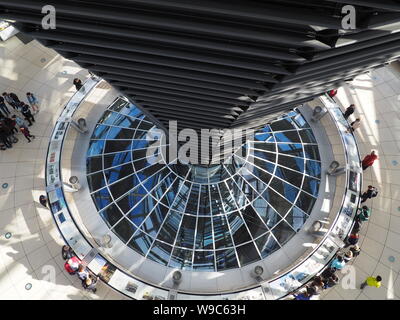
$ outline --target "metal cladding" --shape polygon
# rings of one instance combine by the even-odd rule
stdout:
[[[20,30],[106,80],[135,103],[162,128],[168,128],[168,120],[178,120],[179,127],[199,128],[219,128],[254,127],[264,124],[277,115],[336,87],[342,81],[350,80],[356,75],[400,57],[400,0],[346,0],[340,1],[306,0],[280,0],[262,1],[252,0],[220,1],[196,0],[101,0],[68,0],[0,0],[0,18],[14,20]],[[56,10],[56,29],[44,29],[41,25],[44,15],[41,8],[46,5],[53,5]],[[355,7],[355,29],[347,29],[342,23],[347,14],[341,11],[346,4]]]

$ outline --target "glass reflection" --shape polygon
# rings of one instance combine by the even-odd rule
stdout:
[[[93,131],[87,154],[87,178],[92,197],[101,217],[112,231],[130,248],[149,259],[162,265],[185,270],[204,271],[221,271],[241,267],[265,258],[283,246],[301,229],[311,212],[317,197],[320,185],[321,167],[319,151],[312,130],[299,112],[293,111],[257,131],[253,141],[243,145],[242,149],[246,151],[243,155],[234,155],[231,162],[218,165],[206,166],[154,163],[154,157],[149,156],[150,142],[146,140],[149,131],[155,128],[151,121],[134,105],[122,99],[117,99],[103,115]]]

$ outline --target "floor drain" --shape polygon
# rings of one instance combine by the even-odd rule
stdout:
[[[43,58],[40,60],[42,63],[46,62],[46,60],[47,59]]]
[[[375,120],[375,123],[378,124],[380,123],[380,120]]]
[[[5,238],[8,239],[10,239],[12,236],[13,235],[9,232],[5,234]]]
[[[7,183],[3,183],[2,186],[3,190],[4,189],[8,188],[9,184]]]
[[[32,285],[31,283],[30,283],[28,283],[25,285],[25,289],[29,291],[30,289],[31,291]]]
[[[393,159],[392,163],[395,167],[396,166],[398,165],[398,161],[394,160]]]
[[[395,257],[394,256],[390,256],[388,259],[390,263],[391,261],[391,263],[395,262]]]

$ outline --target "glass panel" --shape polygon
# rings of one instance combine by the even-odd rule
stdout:
[[[305,168],[304,160],[303,158],[293,157],[282,155],[280,154],[278,159],[278,163],[282,166],[295,170],[302,173],[304,172],[304,166]]]
[[[300,130],[299,133],[304,144],[305,143],[317,143],[317,142],[313,133],[312,130]]]
[[[109,126],[101,125],[97,124],[95,128],[92,135],[91,139],[105,139],[109,130],[110,127]]]
[[[174,244],[175,239],[182,219],[182,214],[177,213],[172,211],[168,215],[162,228],[161,229],[157,238],[158,240],[169,243],[170,244]]]
[[[242,215],[245,222],[253,238],[255,238],[264,233],[268,231],[268,230],[261,220],[256,212],[253,208],[252,206],[248,206],[242,211]]]
[[[306,176],[304,181],[302,189],[316,197],[318,196],[318,192],[320,183],[320,180],[314,179],[310,177]]]
[[[131,150],[131,140],[121,140],[115,141],[111,140],[107,140],[106,146],[104,152],[104,153],[108,153],[119,152],[124,151]]]
[[[321,166],[320,162],[309,160],[307,160],[306,163],[306,172],[307,174],[317,178],[321,178]]]
[[[318,151],[318,146],[314,145],[304,145],[304,148],[306,155],[307,158],[315,160],[321,160],[320,158],[319,149]]]
[[[228,219],[230,226],[233,238],[236,246],[245,242],[251,241],[251,238],[249,233],[247,230],[243,220],[239,214],[237,213],[239,212],[234,212],[228,216]]]
[[[294,171],[278,166],[277,167],[275,175],[279,177],[285,181],[289,182],[299,188],[301,187],[303,179],[303,174],[297,173],[299,172]]]
[[[103,167],[102,161],[102,157],[90,157],[88,158],[87,159],[87,172],[88,174],[102,170],[102,165]]]
[[[198,215],[207,215],[205,216],[211,215],[210,206],[209,187],[208,185],[202,185],[201,188],[201,194],[200,198]]]
[[[175,248],[172,253],[168,266],[172,268],[177,268],[185,270],[190,270],[192,267],[192,256],[193,252],[194,251]]]
[[[168,245],[158,241],[155,241],[154,245],[153,246],[147,256],[147,258],[148,258],[161,264],[166,266],[168,263],[171,254],[172,248],[172,247]]]
[[[114,167],[120,165],[130,162],[132,160],[131,156],[131,152],[122,152],[117,154],[105,155],[104,158],[104,168],[106,169],[110,167]]]
[[[316,199],[301,191],[300,196],[296,204],[299,208],[303,210],[305,213],[310,214],[315,203]]]
[[[251,242],[242,246],[236,247],[238,258],[242,267],[253,262],[260,260],[260,257],[254,244],[254,243]]]
[[[111,205],[102,211],[100,213],[101,216],[105,221],[110,228],[114,226],[122,217],[122,213],[121,212],[115,204],[113,204]]]
[[[147,217],[141,228],[144,231],[152,237],[156,237],[157,234],[168,213],[168,209],[161,205],[157,205],[154,209],[152,213]]]
[[[109,193],[107,188],[104,188],[99,191],[92,194],[92,197],[98,210],[99,211],[108,205],[113,201]]]
[[[213,240],[212,231],[211,218],[207,217],[198,217],[197,226],[196,243],[195,248],[198,249],[213,249]]]
[[[139,230],[138,231],[134,236],[130,242],[129,241],[128,246],[138,252],[139,254],[146,255],[153,241],[151,238]]]
[[[220,216],[213,217],[214,239],[215,237],[215,249],[219,249],[233,246],[228,224],[224,215]]]
[[[216,256],[216,262],[217,270],[219,271],[231,269],[239,267],[235,251],[234,249],[230,249],[228,250],[220,250],[215,252]]]
[[[272,232],[277,240],[280,244],[282,246],[295,235],[295,231],[283,220],[272,230]]]
[[[284,119],[276,121],[271,124],[270,125],[273,131],[277,131],[290,130],[295,129],[295,128],[292,123],[291,119],[287,118],[288,119]]]
[[[212,251],[195,251],[194,254],[193,270],[196,271],[215,271],[214,260],[214,252]]]
[[[103,140],[92,140],[90,143],[87,154],[87,157],[95,156],[97,155],[101,155],[103,152],[105,141]]]
[[[90,189],[90,192],[92,192],[102,188],[105,186],[104,175],[103,177],[103,172],[99,172],[99,173],[92,174],[87,176],[89,189]]]
[[[265,258],[280,248],[279,244],[278,243],[272,235],[271,233],[267,233],[259,238],[255,241],[263,259]]]
[[[300,143],[301,141],[299,136],[297,130],[293,130],[295,131],[290,131],[275,133],[274,134],[276,141],[277,142]]]
[[[132,166],[130,163],[124,165],[107,170],[104,171],[104,175],[109,185],[117,181],[126,177],[131,174],[132,174]],[[129,184],[125,187],[129,188]]]
[[[128,139],[132,139],[135,131],[131,129],[127,129],[116,127],[112,127],[109,131],[107,139],[123,139],[121,140]]]
[[[122,241],[125,243],[127,243],[137,229],[136,228],[128,219],[125,218],[117,224],[114,228],[113,230],[121,240]]]
[[[197,215],[197,210],[198,206],[199,196],[200,185],[196,184],[193,184],[192,187],[188,201],[186,209],[187,214],[188,213]]]
[[[303,211],[296,207],[293,207],[291,211],[289,213],[285,218],[285,219],[293,228],[297,232],[299,231],[307,219],[308,217]]]
[[[179,233],[176,240],[176,246],[190,248],[192,249],[194,246],[194,237],[196,225],[196,217],[187,215],[186,214],[183,218],[181,227],[179,231]]]

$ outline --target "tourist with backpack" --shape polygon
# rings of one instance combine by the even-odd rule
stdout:
[[[377,188],[372,186],[373,185],[369,185],[367,191],[362,194],[361,199],[362,197],[361,203],[363,203],[369,199],[370,199],[377,196],[378,194],[378,190]]]
[[[359,214],[357,216],[357,220],[358,218],[361,222],[368,221],[371,214],[371,209],[366,206],[362,206],[364,207],[357,209],[359,210]]]

